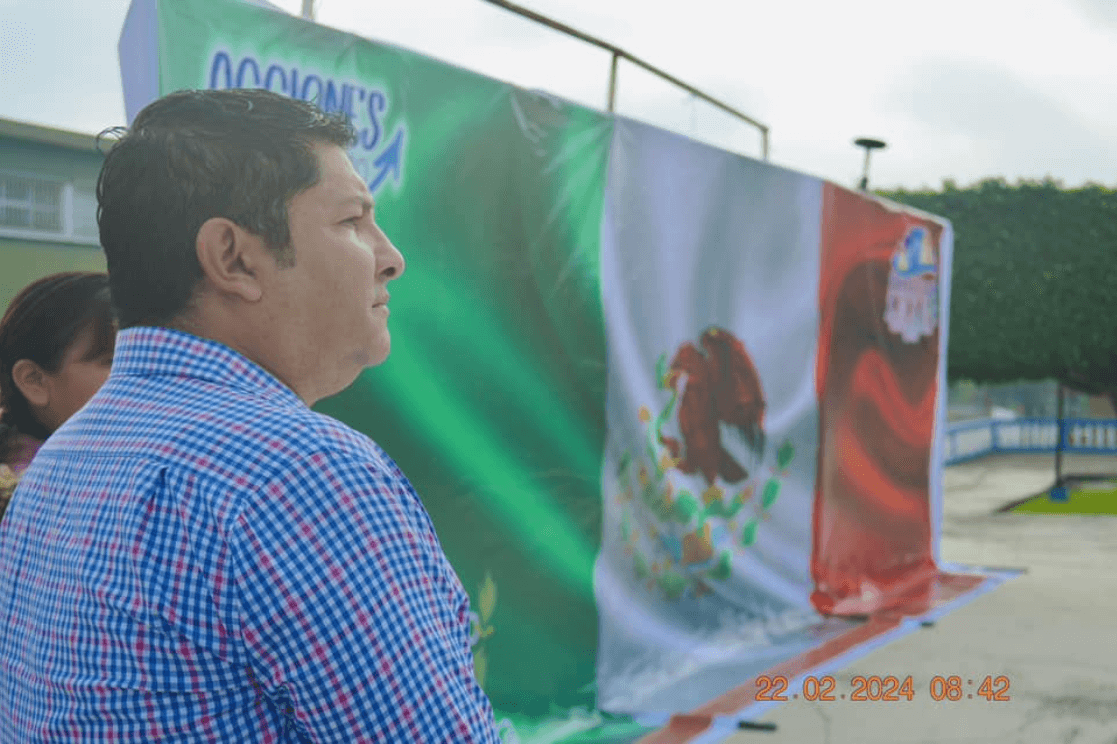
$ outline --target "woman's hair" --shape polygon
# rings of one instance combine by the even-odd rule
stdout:
[[[13,366],[22,359],[31,360],[48,373],[57,373],[68,350],[80,334],[90,327],[93,331],[93,343],[87,359],[96,359],[114,348],[116,330],[112,309],[108,278],[105,273],[67,272],[44,277],[24,288],[13,300],[0,321],[0,462],[6,462],[15,432],[43,440],[50,434],[33,413],[29,403],[13,380]]]

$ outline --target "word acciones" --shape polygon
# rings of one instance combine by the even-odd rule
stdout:
[[[300,71],[298,67],[276,63],[262,64],[251,56],[245,56],[235,63],[226,51],[217,51],[211,60],[208,83],[210,89],[251,88],[262,88],[301,100],[314,102],[327,113],[344,112],[355,125],[361,120],[361,113],[366,114],[368,126],[358,129],[358,145],[366,151],[375,150],[384,135],[384,124],[389,102],[387,94],[381,90],[348,83],[341,83],[327,76]]]

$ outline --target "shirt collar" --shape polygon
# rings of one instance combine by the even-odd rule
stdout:
[[[120,330],[116,337],[111,376],[168,376],[194,378],[242,390],[259,397],[282,399],[305,407],[305,403],[288,387],[259,365],[226,345],[216,341],[171,328],[138,326]]]

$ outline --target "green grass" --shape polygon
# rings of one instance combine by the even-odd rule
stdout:
[[[1068,502],[1053,502],[1046,493],[1022,503],[1013,508],[1013,512],[1045,514],[1092,514],[1117,515],[1117,483],[1111,481],[1074,485],[1068,489]]]

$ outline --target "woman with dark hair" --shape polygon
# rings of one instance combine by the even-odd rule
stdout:
[[[84,405],[101,386],[109,375],[116,334],[107,275],[102,273],[68,272],[44,277],[23,289],[14,299],[0,321],[0,518],[5,511],[18,480],[45,439]]]

